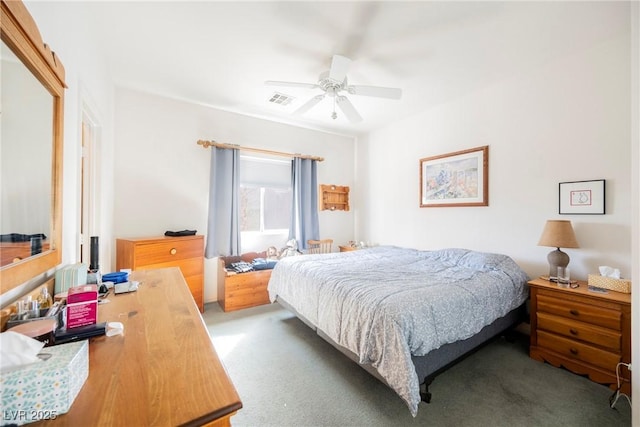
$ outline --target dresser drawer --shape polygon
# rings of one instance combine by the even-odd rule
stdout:
[[[173,267],[178,267],[182,274],[199,308],[202,308],[204,303],[203,284],[203,279],[204,271],[202,258],[191,258],[189,259],[184,259],[171,262],[163,262],[155,264],[150,264],[138,267],[137,270],[149,270]]]
[[[589,323],[611,329],[621,331],[621,321],[622,315],[620,311],[605,308],[569,300],[563,300],[543,295],[538,295],[537,300],[537,308],[538,312],[544,312],[571,319]]]
[[[574,359],[582,361],[609,371],[615,371],[617,363],[621,361],[621,355],[607,351],[544,331],[538,330],[537,335],[538,346],[555,352],[569,359]]]
[[[566,318],[557,316],[541,312],[537,312],[538,329],[562,335],[571,339],[579,340],[588,344],[592,344],[616,352],[620,352],[622,335],[619,332]]]
[[[148,264],[138,267],[137,270],[157,269],[162,268],[175,267],[179,267],[185,279],[194,276],[201,276],[203,273],[203,262],[202,258],[196,258],[184,259],[174,261],[160,262],[153,264]]]
[[[202,257],[203,253],[202,240],[185,240],[174,239],[166,241],[159,241],[151,243],[137,245],[135,256],[136,267],[142,266],[175,262],[184,259]]]

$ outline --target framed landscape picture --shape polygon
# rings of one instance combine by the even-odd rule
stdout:
[[[420,159],[420,207],[482,206],[488,206],[488,146],[484,146]]]
[[[584,214],[601,215],[605,214],[605,180],[600,180],[579,181],[569,182],[563,182],[559,183],[559,214]]]

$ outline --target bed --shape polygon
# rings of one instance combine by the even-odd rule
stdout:
[[[426,251],[390,246],[380,246],[356,251],[295,257],[283,259],[274,267],[268,286],[269,297],[272,302],[277,301],[294,313],[320,335],[390,387],[405,401],[413,416],[417,415],[419,401],[430,399],[428,385],[437,373],[462,356],[522,320],[523,307],[528,295],[527,274],[507,255],[479,252],[463,249],[449,249]]]

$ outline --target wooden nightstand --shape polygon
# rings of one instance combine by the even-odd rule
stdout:
[[[339,251],[341,252],[345,252],[357,250],[358,248],[353,246],[339,245]]]
[[[530,357],[539,361],[545,361],[556,367],[562,366],[575,373],[588,376],[592,381],[607,385],[614,390],[617,388],[616,367],[619,362],[631,363],[631,301],[630,294],[609,291],[605,294],[589,291],[586,282],[578,281],[579,287],[575,289],[559,287],[556,283],[541,279],[535,279],[528,282],[531,293],[530,323],[531,327],[530,346]],[[622,392],[631,396],[631,374],[625,366],[619,368],[622,384]]]

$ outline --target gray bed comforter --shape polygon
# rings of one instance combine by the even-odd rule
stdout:
[[[426,251],[387,246],[367,249],[349,252],[291,257],[280,260],[272,273],[268,288],[271,302],[281,298],[337,343],[358,355],[360,364],[371,364],[404,401],[415,417],[420,401],[418,379],[410,355],[421,356],[445,344],[468,338],[521,304],[527,299],[527,276],[511,258],[502,254],[483,253],[462,249],[450,249]]]

